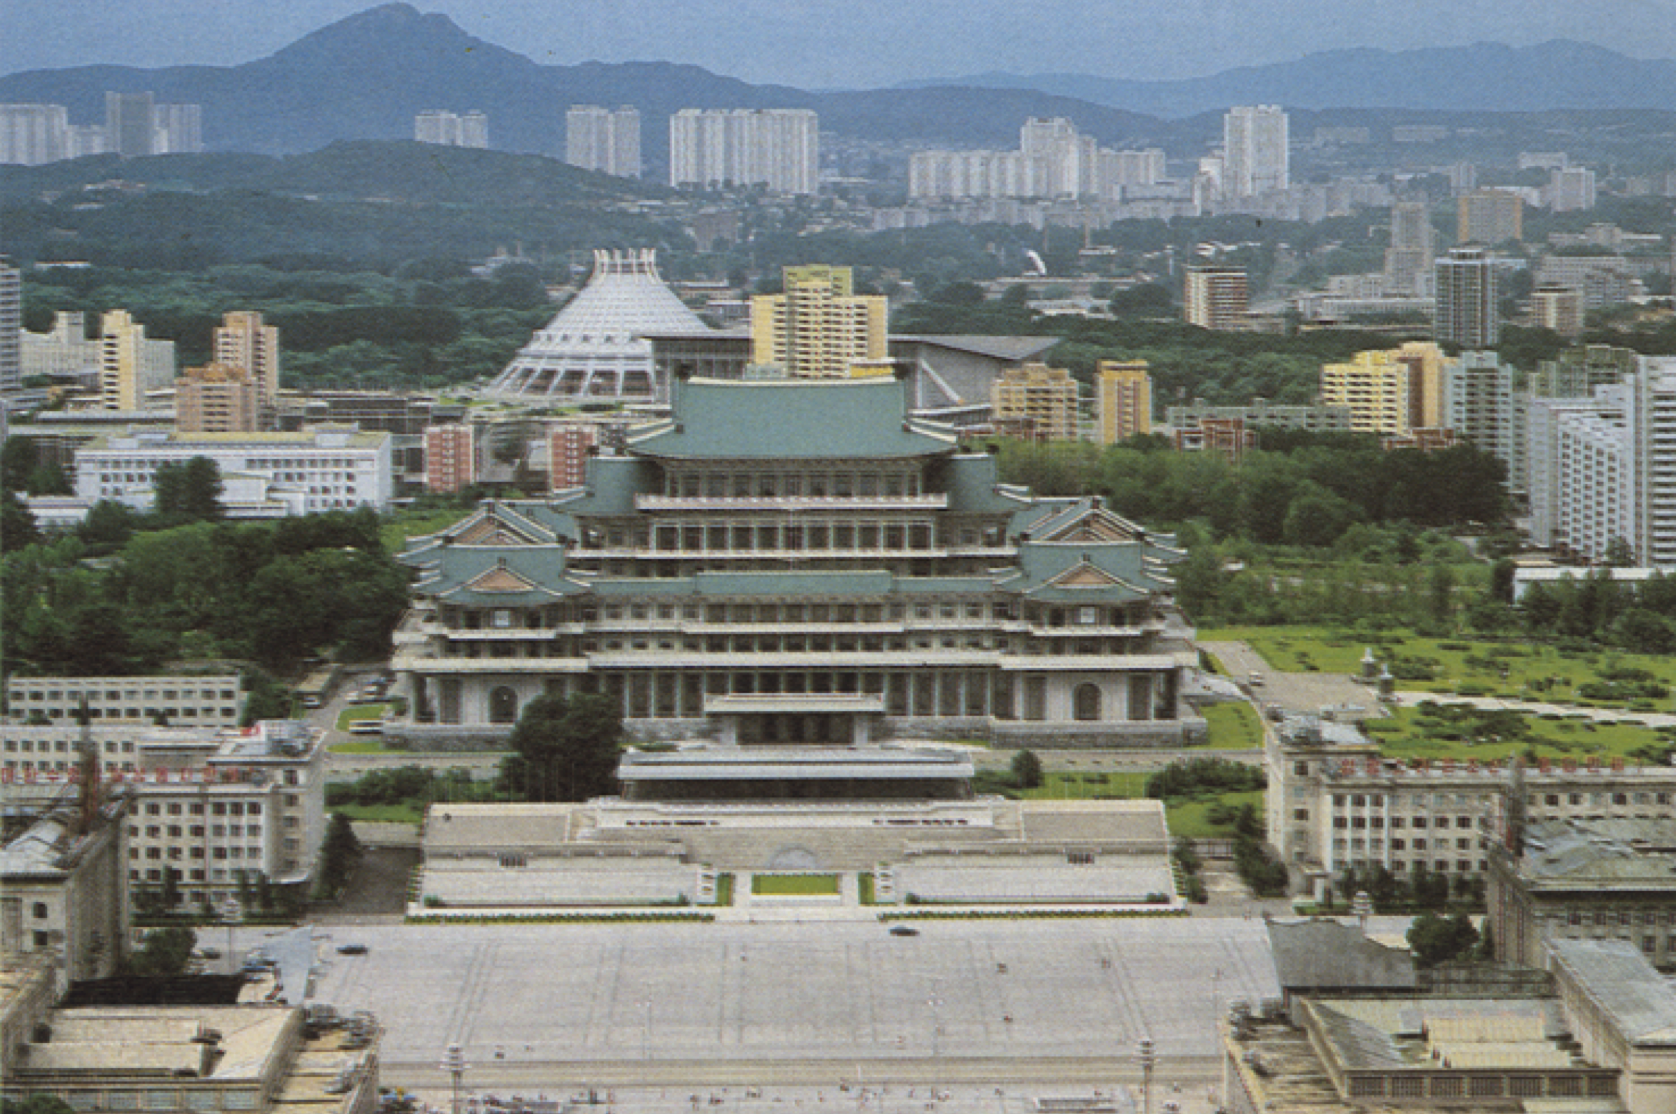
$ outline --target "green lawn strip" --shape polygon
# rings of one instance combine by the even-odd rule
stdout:
[[[732,906],[733,900],[734,874],[727,872],[717,874],[715,881],[715,899],[714,904],[719,907]]]
[[[377,702],[379,703],[353,704],[346,707],[340,712],[335,728],[340,731],[348,731],[353,723],[384,718],[394,706],[389,702]]]
[[[1256,711],[1249,703],[1238,701],[1210,705],[1203,710],[1208,727],[1208,749],[1229,750],[1244,750],[1261,748],[1264,738],[1263,727]]]
[[[1606,762],[1620,756],[1632,765],[1647,763],[1648,758],[1634,752],[1658,746],[1659,736],[1653,729],[1637,724],[1571,718],[1553,719],[1527,713],[1516,713],[1528,727],[1527,735],[1502,741],[1449,737],[1462,733],[1461,726],[1419,707],[1396,708],[1390,717],[1366,724],[1385,757],[1404,759],[1500,761],[1534,747],[1537,757],[1557,760],[1574,759],[1583,765],[1591,756]],[[1447,705],[1446,698],[1437,703]]]
[[[1166,816],[1171,838],[1208,839],[1231,839],[1234,835],[1232,822],[1212,823],[1209,813],[1219,804],[1236,811],[1240,805],[1249,803],[1257,809],[1259,817],[1263,816],[1264,792],[1258,791],[1228,793],[1212,797],[1166,802]]]
[[[329,745],[328,749],[331,753],[348,754],[405,754],[409,752],[404,749],[388,747],[378,736],[358,736]]]
[[[1278,626],[1270,627],[1233,627],[1199,631],[1200,641],[1245,641],[1273,671],[1360,673],[1362,656],[1369,647],[1397,676],[1397,688],[1447,693],[1465,686],[1469,693],[1546,702],[1575,702],[1579,686],[1602,681],[1601,670],[1610,665],[1645,670],[1666,685],[1676,688],[1676,658],[1603,651],[1576,652],[1522,640],[1490,640],[1462,636],[1438,639],[1418,636],[1405,629],[1394,629],[1376,634],[1316,626]],[[1431,679],[1402,676],[1406,662],[1432,672]],[[1609,706],[1625,706],[1635,698],[1629,696],[1596,702]],[[1670,708],[1669,697],[1654,701],[1662,711]]]
[[[771,896],[836,896],[839,892],[839,879],[837,874],[758,874],[752,876],[752,895]]]
[[[858,874],[858,902],[862,905],[871,905],[876,904],[875,883],[874,873],[865,871]]]
[[[1018,797],[1026,799],[1131,799],[1143,796],[1146,774],[1129,772],[1071,772],[1049,771],[1044,773],[1043,785],[1031,789],[1014,791]]]
[[[405,804],[383,805],[343,804],[330,806],[328,811],[343,813],[356,821],[404,823],[418,825],[424,814],[423,806]]]
[[[418,512],[405,512],[385,521],[380,530],[381,540],[387,552],[400,553],[406,548],[409,539],[438,532],[456,523],[471,513],[469,508],[457,508]]]

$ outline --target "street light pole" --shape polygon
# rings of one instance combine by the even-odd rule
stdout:
[[[1151,1114],[1151,1081],[1156,1060],[1154,1042],[1149,1038],[1142,1038],[1138,1043],[1138,1054],[1143,1076],[1143,1107],[1142,1114]]]
[[[451,1114],[461,1114],[461,1095],[462,1077],[467,1067],[461,1046],[457,1043],[449,1045],[440,1066],[451,1075],[452,1083],[452,1103]]]

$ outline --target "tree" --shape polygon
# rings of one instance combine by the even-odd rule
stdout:
[[[316,894],[324,899],[335,896],[347,882],[362,854],[362,846],[354,832],[352,823],[345,813],[333,812],[320,851]],[[264,891],[264,904],[271,900]]]
[[[1456,959],[1468,957],[1478,943],[1479,935],[1470,918],[1462,913],[1445,919],[1431,912],[1424,912],[1415,918],[1406,937],[1419,967],[1430,967]]]
[[[8,488],[0,491],[0,552],[9,553],[19,551],[39,541],[40,537],[33,515],[12,490]]]
[[[164,463],[155,470],[153,481],[156,513],[166,520],[190,522],[219,520],[225,513],[220,501],[223,488],[217,465],[209,457],[195,456],[182,463]]]
[[[527,703],[508,741],[514,753],[503,762],[503,777],[509,787],[529,801],[581,801],[613,792],[623,728],[619,703],[606,695],[580,694],[569,697],[545,694]]]
[[[0,1101],[0,1114],[74,1114],[74,1109],[64,1099],[43,1092],[30,1094],[25,1098],[18,1100],[7,1098]]]
[[[34,438],[23,435],[14,435],[6,438],[0,449],[0,488],[13,492],[25,490],[30,476],[39,463],[39,450]]]
[[[1626,539],[1621,536],[1614,536],[1609,540],[1602,559],[1602,565],[1609,568],[1631,568],[1637,564],[1634,549]]]
[[[1040,787],[1043,782],[1043,768],[1040,759],[1032,750],[1025,749],[1017,752],[1012,759],[1010,769],[1013,782],[1018,788],[1029,789]]]
[[[173,926],[150,931],[139,948],[127,960],[128,973],[143,976],[178,976],[186,970],[196,943],[196,934],[192,929],[180,926]]]
[[[106,550],[119,548],[127,542],[136,529],[136,515],[128,506],[115,500],[105,499],[94,504],[77,531],[79,537],[91,548]]]

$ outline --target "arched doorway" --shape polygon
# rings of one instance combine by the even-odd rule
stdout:
[[[499,686],[492,690],[489,697],[489,718],[491,723],[500,724],[514,724],[518,719],[518,700],[516,692],[508,686]]]
[[[1074,717],[1077,721],[1092,722],[1101,720],[1102,695],[1098,685],[1090,682],[1077,685],[1073,695]]]

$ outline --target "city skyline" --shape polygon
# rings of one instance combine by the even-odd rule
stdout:
[[[1054,0],[1025,9],[937,0],[900,9],[868,0],[841,9],[746,0],[703,0],[677,8],[629,3],[548,5],[522,0],[490,5],[473,0],[430,1],[416,6],[445,14],[470,33],[549,65],[655,60],[692,64],[749,81],[782,83],[810,89],[859,87],[1005,71],[1021,74],[1084,73],[1152,81],[1199,77],[1242,66],[1291,61],[1315,52],[1361,46],[1395,51],[1493,41],[1519,47],[1561,38],[1588,42],[1639,58],[1676,58],[1676,7],[1667,0],[1594,0],[1581,6],[1546,0],[1518,6],[1426,0],[1400,8],[1316,1],[1234,4],[1229,0],[1193,0],[1185,5],[1139,0],[1091,25],[1085,10]],[[234,65],[267,56],[315,30],[372,7],[368,0],[310,0],[258,10],[249,0],[138,0],[115,9],[96,0],[15,0],[8,8],[9,35],[0,57],[0,74],[102,63],[147,68],[194,64]],[[106,32],[92,39],[84,29],[95,25]]]

